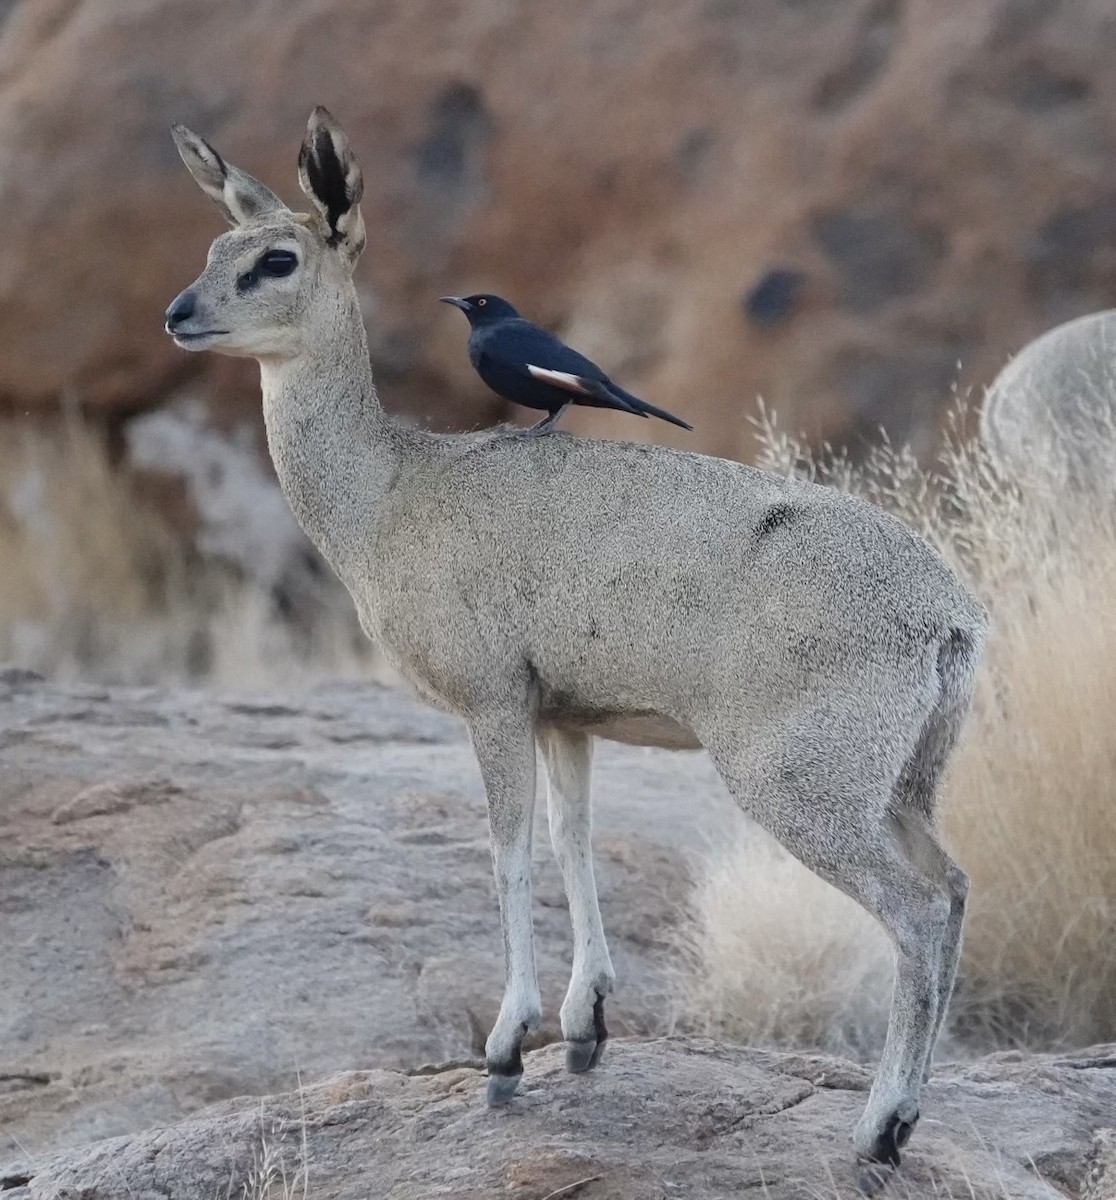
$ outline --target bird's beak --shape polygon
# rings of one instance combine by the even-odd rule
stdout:
[[[444,296],[439,298],[441,302],[449,304],[459,308],[464,312],[468,313],[472,307],[467,301],[460,297],[448,296]]]

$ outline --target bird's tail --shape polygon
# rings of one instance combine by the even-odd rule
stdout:
[[[653,416],[682,428],[692,431],[693,426],[665,410],[651,404],[617,386],[612,384],[609,390],[620,398],[635,412],[642,416],[647,417]]]

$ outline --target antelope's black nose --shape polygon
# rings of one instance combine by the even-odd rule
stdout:
[[[173,332],[178,325],[192,317],[195,313],[197,297],[193,291],[187,290],[178,295],[166,311],[165,322],[167,330]]]

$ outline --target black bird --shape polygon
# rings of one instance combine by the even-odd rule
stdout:
[[[547,331],[523,319],[510,303],[495,295],[478,294],[464,297],[442,296],[440,301],[456,306],[467,315],[471,328],[468,346],[470,360],[483,381],[501,397],[518,405],[547,411],[549,415],[524,432],[534,436],[548,432],[570,404],[619,410],[643,417],[654,416],[689,430],[693,427],[664,410],[651,405],[616,385],[600,368]]]

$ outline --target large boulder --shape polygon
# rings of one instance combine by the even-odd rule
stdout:
[[[1062,502],[1068,489],[1082,496],[1112,498],[1116,491],[1116,309],[1080,317],[1058,326],[1027,344],[999,373],[988,390],[980,416],[980,438],[999,471],[1029,491]]]
[[[573,414],[569,425],[744,456],[756,393],[815,436],[852,440],[881,422],[925,447],[954,385],[990,379],[1010,348],[1054,322],[1105,305],[1116,292],[1116,65],[1109,50],[1116,28],[1111,0],[803,0],[761,3],[718,0],[588,0],[576,7],[412,0],[405,4],[326,0],[120,4],[119,0],[39,0],[0,7],[0,398],[21,409],[72,396],[97,410],[135,412],[192,375],[227,398],[255,390],[252,366],[180,354],[159,331],[162,308],[197,272],[220,221],[178,163],[167,125],[184,120],[293,201],[297,143],[311,105],[327,103],[351,131],[365,168],[369,251],[358,275],[385,404],[433,427],[470,427],[500,413],[466,364],[462,317],[434,302],[445,290],[498,290],[617,372],[626,385],[696,423],[694,436],[607,413]]]

